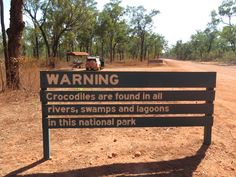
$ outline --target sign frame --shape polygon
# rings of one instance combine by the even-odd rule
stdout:
[[[216,81],[216,72],[107,72],[103,71],[97,72],[65,71],[40,71],[40,95],[42,110],[43,147],[44,159],[50,159],[50,129],[67,128],[117,128],[140,127],[179,127],[200,126],[204,126],[204,140],[202,144],[211,145],[214,105]],[[147,108],[152,107],[158,108],[158,106],[168,107],[168,112],[139,113],[134,111],[128,112],[122,112],[118,111],[119,105],[117,102],[126,102],[121,106],[126,107],[130,105],[139,106]],[[87,107],[91,106],[95,108],[99,106],[114,106],[116,111],[107,113],[99,113],[93,112],[82,114],[81,109]],[[53,110],[60,110],[72,106],[80,112],[73,113],[60,111],[56,112]],[[133,100],[129,99],[122,100],[115,94],[126,95],[134,94]],[[141,96],[141,94],[153,95],[156,93],[161,93],[160,97],[147,99]],[[111,95],[105,99],[99,100],[99,95]],[[83,96],[77,94],[94,95],[93,99]],[[59,115],[62,116],[68,116],[73,115],[75,116],[82,115],[78,117],[54,117]],[[95,104],[99,102],[107,102],[104,104]],[[98,90],[86,90],[95,88]],[[98,125],[101,121],[104,125]],[[69,121],[73,124],[68,123],[62,124]],[[145,102],[145,104],[140,104],[140,102]],[[68,100],[69,99],[69,94],[72,99]],[[82,117],[86,115],[91,117]],[[121,88],[126,90],[119,90]],[[88,122],[95,122],[94,124]],[[112,116],[117,115],[118,117]],[[132,117],[125,116],[129,115]]]

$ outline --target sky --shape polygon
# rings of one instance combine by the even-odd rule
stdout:
[[[191,35],[196,33],[197,30],[204,30],[206,27],[208,22],[212,21],[211,20],[210,14],[212,10],[217,10],[221,4],[223,0],[122,0],[122,6],[126,7],[127,5],[132,6],[137,6],[142,5],[146,9],[150,11],[152,9],[160,10],[160,14],[159,14],[153,18],[154,22],[154,29],[153,31],[162,35],[163,35],[168,42],[170,46],[175,44],[177,40],[182,40],[185,42],[190,40]],[[97,0],[98,4],[98,9],[102,9],[103,5],[110,1],[108,0]]]
[[[154,22],[153,31],[164,36],[170,46],[175,44],[177,40],[182,40],[185,42],[190,40],[191,35],[196,33],[197,30],[203,30],[206,28],[207,24],[211,19],[210,14],[212,10],[217,10],[223,0],[122,0],[122,6],[125,7],[128,5],[131,6],[137,6],[142,5],[146,9],[150,11],[152,9],[160,10],[160,14],[159,14],[153,18]],[[5,8],[5,23],[7,28],[9,24],[9,8],[10,0],[3,0]],[[98,3],[97,6],[99,10],[103,9],[104,4],[108,3],[111,0],[94,0]]]

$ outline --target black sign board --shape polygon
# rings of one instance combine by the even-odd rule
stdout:
[[[41,89],[40,94],[42,105],[43,145],[44,143],[44,159],[50,158],[50,142],[49,135],[50,129],[67,128],[111,128],[134,127],[162,127],[177,126],[204,126],[204,144],[211,144],[211,131],[213,123],[213,103],[215,96],[216,76],[216,72],[96,72],[64,71],[40,71],[40,83]]]

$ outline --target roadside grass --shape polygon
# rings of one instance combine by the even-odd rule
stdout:
[[[26,56],[20,63],[19,76],[20,74],[20,90],[29,94],[34,94],[39,92],[39,86],[40,74],[40,70],[48,70],[51,68],[48,68],[47,69],[45,60],[41,59],[27,58]],[[5,68],[4,63],[2,59],[0,59],[0,93],[9,91],[12,89],[6,89],[6,83]],[[68,67],[68,63],[63,61],[59,61],[56,63],[56,67],[55,69],[65,68]]]
[[[39,91],[39,82],[40,78],[39,71],[42,70],[50,70],[51,68],[46,67],[46,63],[45,59],[39,59],[27,57],[24,57],[21,62],[19,71],[20,77],[20,91],[23,91],[29,94],[32,93],[38,93]],[[108,60],[106,60],[105,68],[110,67],[110,68],[125,67],[147,67],[147,60],[142,61],[142,62],[138,59],[127,59],[123,60],[117,60],[110,64]],[[5,67],[3,62],[0,62],[0,93],[6,91]],[[56,64],[54,69],[66,69],[71,68],[71,63],[70,61],[68,62],[64,60],[56,60]]]

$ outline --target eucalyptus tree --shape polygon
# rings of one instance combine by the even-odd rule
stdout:
[[[152,33],[148,34],[147,33],[145,48],[145,54],[144,56],[148,58],[150,58],[150,56],[153,58],[160,58],[158,57],[162,54],[163,50],[165,50],[167,46],[167,42],[164,38],[164,37],[158,34]]]
[[[182,40],[178,40],[180,41],[177,41],[175,46],[172,49],[171,54],[173,51],[173,53],[177,59],[185,60],[187,59],[191,59],[192,57],[192,46],[191,42],[183,43]]]
[[[5,89],[5,85],[3,77],[3,71],[2,73],[1,63],[4,63],[3,61],[5,61],[5,65],[6,74],[8,77],[9,79],[10,74],[9,67],[9,63],[8,54],[7,43],[5,27],[4,18],[4,7],[3,0],[0,0],[0,14],[1,28],[2,34],[1,32],[0,36],[2,40],[2,43],[0,45],[0,53],[4,52],[4,56],[5,60],[0,61],[0,72],[1,78],[0,78],[2,86],[1,92],[2,91],[6,90]]]
[[[100,51],[99,56],[100,54],[103,59],[104,57],[104,47],[107,42],[108,28],[107,15],[105,11],[104,10],[98,14],[97,20],[95,28],[95,32],[97,40],[97,43],[98,47],[100,42],[100,49],[99,49]]]
[[[211,21],[207,24],[207,28],[204,31],[204,32],[206,36],[208,41],[207,42],[207,52],[208,54],[213,50],[214,44],[216,40],[219,36],[219,33],[218,26],[220,22],[220,20],[218,16],[218,15],[214,9],[211,13]]]
[[[35,43],[34,41],[32,44],[32,45],[35,51],[33,56],[36,58],[39,58],[40,53],[39,48],[39,44],[40,30],[41,32],[46,46],[49,48],[49,44],[47,40],[46,39],[46,35],[43,29],[43,26],[46,20],[46,13],[48,5],[47,5],[42,2],[38,0],[25,0],[24,3],[24,11],[26,15],[30,15],[28,16],[32,19],[33,25],[33,29],[31,26],[30,28],[32,29],[32,33],[31,38],[34,38]],[[42,18],[40,18],[37,16],[41,16],[42,14]]]
[[[138,59],[140,51],[140,49],[137,44],[138,44],[140,40],[139,37],[138,37],[135,35],[131,35],[130,37],[129,35],[128,41],[129,39],[127,50],[129,54],[129,58],[130,57],[133,59]]]
[[[46,30],[45,29],[47,18],[47,14],[49,5],[51,1],[52,0],[47,1],[39,0],[25,0],[24,3],[24,10],[27,16],[28,15],[30,17],[33,23],[34,28],[36,29],[37,27],[39,29],[43,38],[47,51],[47,54],[50,58],[51,54],[51,51],[49,42]],[[37,33],[36,35],[38,35]]]
[[[30,26],[26,26],[23,33],[23,55],[25,56],[29,56],[33,57],[37,59],[39,59],[40,55],[40,53],[43,54],[44,52],[44,45],[43,40],[41,35],[38,35],[39,31],[38,33],[37,28],[36,29]]]
[[[146,33],[150,31],[152,29],[153,25],[153,19],[151,19],[159,13],[159,11],[157,10],[151,10],[151,12],[147,12],[147,11],[143,6],[139,6],[137,7],[128,7],[127,10],[128,13],[130,18],[130,25],[133,30],[133,34],[136,34],[140,39],[140,60],[142,61],[144,58],[144,51],[145,39]]]
[[[194,58],[198,58],[202,59],[207,56],[206,55],[208,48],[207,44],[208,40],[208,39],[205,33],[201,31],[197,31],[197,33],[191,36],[192,51],[193,49],[192,55]]]
[[[224,0],[220,6],[219,5],[218,11],[220,18],[221,22],[227,26],[224,26],[221,35],[221,37],[225,38],[230,44],[230,48],[231,46],[232,51],[236,52],[236,24],[233,23],[233,19],[236,15],[236,1],[232,0]]]
[[[114,60],[115,50],[117,44],[118,34],[120,30],[122,30],[123,25],[124,21],[122,18],[122,17],[124,14],[124,8],[120,6],[121,2],[120,0],[111,0],[109,3],[105,4],[104,8],[102,12],[101,19],[101,24],[104,25],[100,27],[104,27],[105,26],[107,28],[105,34],[108,38],[109,54],[110,62],[112,62]]]
[[[128,41],[129,43],[128,34],[128,26],[124,20],[120,22],[118,28],[117,27],[117,32],[115,38],[115,44],[113,46],[113,59],[114,57],[116,52],[116,48],[117,48],[117,52],[119,56],[116,58],[120,58],[118,59],[123,60],[125,56],[127,45]]]
[[[10,15],[10,25],[8,29],[7,28],[8,42],[8,58],[7,65],[8,63],[7,69],[8,71],[6,72],[7,78],[7,83],[8,87],[10,87],[14,89],[18,89],[20,86],[19,66],[20,66],[21,46],[21,40],[23,31],[25,24],[23,20],[23,0],[11,0]]]
[[[236,52],[236,26],[225,26],[221,32],[220,34],[222,38],[224,38],[230,43],[230,47],[233,52]]]
[[[90,19],[84,24],[83,28],[78,29],[76,32],[74,32],[76,35],[76,39],[78,44],[81,51],[85,51],[91,54],[92,52],[93,54],[93,46],[96,30],[94,29],[96,29],[97,11],[94,9],[90,11]]]
[[[1,19],[0,17],[1,25],[1,29],[2,33],[1,34],[2,41],[3,47],[2,45],[3,49],[5,58],[5,61],[8,61],[8,57],[7,44],[6,33],[4,19],[4,7],[3,0],[0,0],[0,11]]]
[[[31,18],[33,22],[40,30],[44,40],[47,49],[47,53],[49,58],[49,63],[51,66],[55,66],[54,59],[57,55],[59,45],[63,36],[66,33],[70,31],[77,31],[84,27],[86,23],[88,23],[91,17],[91,10],[95,9],[95,5],[96,3],[92,0],[65,0],[67,1],[59,0],[47,0],[49,1],[41,0],[26,0],[24,7],[25,11]]]
[[[219,6],[218,11],[219,15],[222,17],[221,20],[223,23],[229,26],[232,26],[233,25],[232,20],[233,16],[234,18],[236,14],[236,1],[234,0],[223,0],[222,4]]]
[[[0,43],[0,56],[2,56],[2,55],[4,52],[4,50],[3,43]],[[2,33],[0,33],[0,39],[2,39]],[[0,58],[0,64],[2,62],[1,59],[1,57]]]
[[[236,48],[236,26],[235,22],[236,12],[236,0],[223,0],[221,5],[219,6],[217,11],[213,10],[211,13],[211,21],[207,25],[206,29],[202,31],[199,31],[195,34],[191,36],[191,40],[187,43],[183,43],[179,40],[172,50],[176,55],[177,57],[182,59],[186,58],[191,59],[195,58],[204,59],[211,58],[209,59],[216,58],[223,58],[229,54],[232,56],[235,56]],[[188,51],[186,47],[186,46],[188,46]]]
[[[78,42],[79,41],[75,40],[77,37],[77,33],[73,31],[68,31],[70,32],[65,33],[61,39],[61,46],[65,51],[69,52],[77,50]]]

